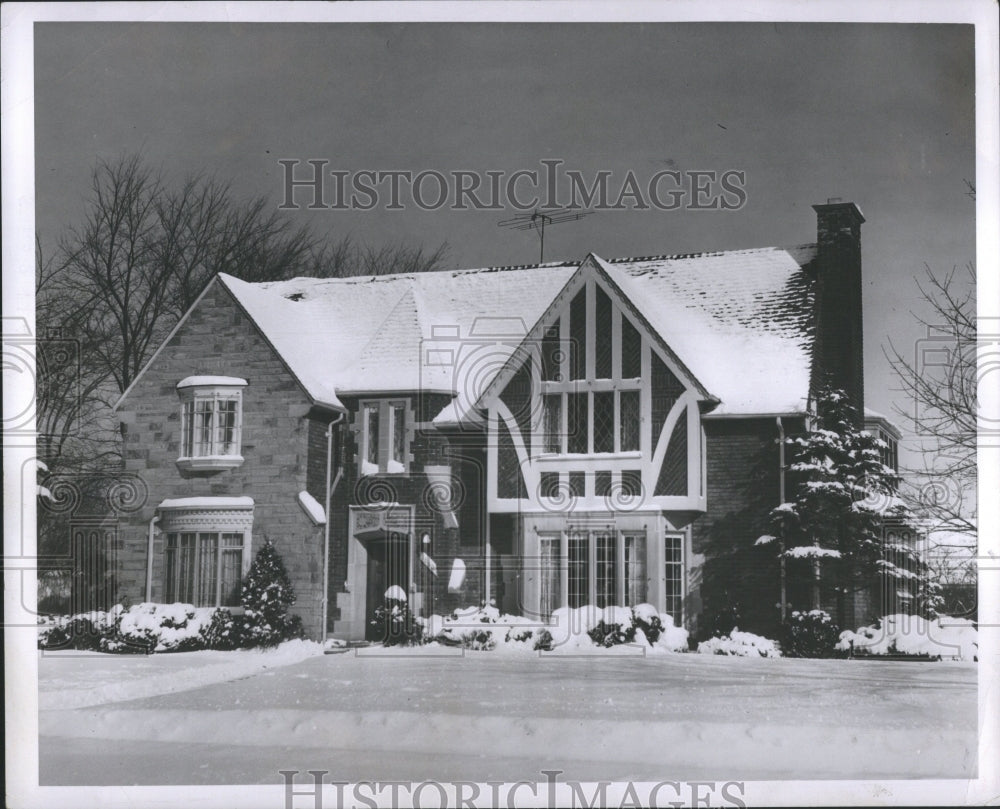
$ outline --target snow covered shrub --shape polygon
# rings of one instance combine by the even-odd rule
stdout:
[[[702,654],[708,654],[750,657],[780,657],[781,653],[774,641],[751,633],[741,632],[735,628],[727,636],[717,637],[701,642],[698,646],[697,651]]]
[[[102,639],[107,631],[104,624],[105,612],[69,616],[56,617],[52,623],[42,627],[39,632],[38,645],[40,649],[61,650],[72,649],[90,651],[100,651]]]
[[[265,538],[265,542],[258,552],[242,585],[241,600],[244,610],[242,618],[243,645],[250,647],[273,647],[286,640],[303,637],[303,629],[300,617],[296,615],[288,615],[288,608],[295,603],[296,596],[282,559],[270,539]]]
[[[647,603],[643,603],[632,608],[633,623],[636,630],[641,631],[650,645],[656,644],[663,630],[663,624],[655,607]]]
[[[419,645],[423,640],[423,632],[421,624],[414,618],[406,601],[396,598],[386,598],[383,604],[376,608],[371,624],[382,632],[382,641],[385,646],[400,645]]]
[[[108,614],[113,616],[113,631],[103,642],[103,650],[117,653],[194,651],[206,648],[202,630],[211,620],[213,610],[209,608],[197,608],[192,605],[179,603],[169,604],[140,603],[126,609],[119,605]]]
[[[686,652],[690,650],[690,640],[688,630],[674,625],[672,616],[662,612],[659,616],[662,630],[656,641],[649,645],[658,647],[670,652]]]
[[[818,658],[844,657],[836,648],[840,633],[840,629],[833,621],[829,614],[821,610],[813,610],[808,612],[792,611],[790,620],[784,628],[781,640],[781,651],[785,657]]]
[[[542,629],[538,633],[534,640],[533,649],[537,651],[551,651],[553,648],[553,638],[550,632],[546,629]]]
[[[205,648],[221,651],[229,651],[242,648],[245,638],[245,623],[242,615],[233,615],[228,609],[219,608],[213,611],[209,623],[201,628],[201,635]]]
[[[630,643],[635,639],[636,631],[631,610],[623,607],[607,607],[602,612],[602,616],[594,627],[590,629],[587,633],[595,645],[606,647]]]
[[[931,659],[948,658],[978,661],[978,634],[975,622],[966,619],[941,616],[928,620],[919,616],[898,614],[884,617],[871,626],[862,627],[856,633],[848,630],[841,633],[836,649],[856,655],[886,655],[903,654]]]

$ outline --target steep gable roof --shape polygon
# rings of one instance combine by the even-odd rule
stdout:
[[[219,278],[315,401],[339,403],[339,395],[433,391],[455,394],[455,400],[435,421],[446,423],[466,417],[476,401],[581,266],[577,261],[537,265],[333,279],[304,278],[253,284],[222,274]],[[588,257],[617,288],[712,398],[719,399],[716,415],[804,413],[809,391],[813,343],[813,288],[806,268],[815,256],[815,245],[711,253],[604,260]],[[472,348],[490,361],[462,364]]]

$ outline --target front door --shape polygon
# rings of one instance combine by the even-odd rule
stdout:
[[[370,540],[366,543],[367,553],[366,640],[383,640],[384,628],[375,622],[375,611],[384,604],[386,592],[393,587],[397,587],[409,598],[409,540],[408,535],[396,532],[388,532],[381,536]]]

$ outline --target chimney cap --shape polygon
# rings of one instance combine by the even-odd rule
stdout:
[[[855,216],[859,224],[865,222],[866,220],[860,208],[853,202],[843,202],[838,198],[829,198],[826,204],[818,204],[812,205],[813,210],[819,215],[830,213],[850,212]]]

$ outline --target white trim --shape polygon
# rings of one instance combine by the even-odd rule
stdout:
[[[217,497],[195,497],[168,499],[163,500],[157,507],[158,510],[171,509],[199,509],[203,510],[220,509],[236,509],[253,508],[255,504],[253,498],[246,496],[237,496],[233,497],[219,496]]]
[[[176,387],[178,390],[191,387],[206,388],[212,388],[221,387],[225,388],[234,387],[244,387],[248,385],[248,380],[237,377],[205,375],[197,376],[189,376],[177,383]]]

